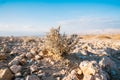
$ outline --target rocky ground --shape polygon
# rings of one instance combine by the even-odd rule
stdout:
[[[72,52],[65,55],[61,58],[51,57],[52,56],[47,56],[43,53],[41,49],[44,44],[44,38],[40,37],[0,37],[0,80],[120,80],[120,35],[117,36],[117,38],[114,36],[110,36],[109,37],[104,35],[100,36],[92,36],[88,35],[86,36],[79,36],[78,35],[79,39],[78,43],[74,46]],[[115,38],[113,39],[112,37],[113,37]]]

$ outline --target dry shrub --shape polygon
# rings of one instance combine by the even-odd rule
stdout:
[[[49,54],[53,55],[53,53],[55,57],[57,55],[60,56],[70,52],[72,47],[76,44],[78,40],[74,40],[76,39],[72,34],[72,37],[68,37],[68,36],[64,34],[60,34],[60,27],[56,28],[58,29],[52,28],[51,27],[50,32],[48,32],[45,38],[45,42],[44,49],[47,53],[48,54]]]

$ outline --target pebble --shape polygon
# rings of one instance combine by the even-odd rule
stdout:
[[[38,54],[37,53],[37,48],[33,48],[29,51],[34,55]]]
[[[38,70],[38,69],[37,65],[31,65],[30,68],[31,72],[34,72]]]
[[[61,78],[59,77],[55,78],[58,80],[61,80]]]
[[[50,61],[50,64],[54,65],[54,61]]]
[[[44,71],[43,73],[39,73],[38,76],[41,77],[45,77],[46,75],[46,73]]]
[[[15,74],[15,77],[19,77],[22,76],[21,72],[19,72]]]
[[[23,66],[27,61],[24,57],[20,62]]]
[[[39,55],[35,55],[35,60],[40,60],[41,58]]]
[[[26,52],[26,56],[29,60],[30,59],[34,56],[32,54],[28,52],[27,54]]]
[[[6,59],[6,57],[5,53],[0,53],[0,60],[2,60]]]

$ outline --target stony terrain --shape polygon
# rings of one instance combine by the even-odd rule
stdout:
[[[42,51],[42,47],[44,44],[44,38],[42,37],[0,37],[0,80],[120,80],[120,36],[118,33],[117,36],[113,35],[105,36],[107,35],[95,35],[77,36],[79,39],[78,43],[74,46],[72,51],[62,57],[55,57],[54,55],[48,56]]]

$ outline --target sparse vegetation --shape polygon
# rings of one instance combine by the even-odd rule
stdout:
[[[74,34],[70,35],[60,34],[60,28],[54,29],[56,28],[52,28],[47,34],[45,37],[28,36],[22,37],[0,37],[0,80],[28,80],[32,79],[39,80],[91,80],[91,78],[95,80],[120,80],[120,52],[120,34],[110,34],[90,35],[82,35]]]
[[[52,53],[56,55],[60,55],[60,56],[70,52],[71,49],[73,45],[75,45],[77,42],[77,40],[74,40],[76,36],[74,38],[73,34],[71,37],[67,37],[66,34],[60,34],[60,27],[56,28],[58,29],[52,28],[51,27],[49,34],[48,32],[45,38],[45,42],[44,51],[45,49],[48,53]]]

